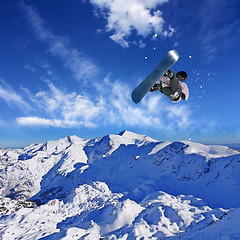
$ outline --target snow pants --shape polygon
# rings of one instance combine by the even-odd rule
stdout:
[[[181,98],[182,89],[180,84],[176,76],[174,76],[174,77],[170,79],[170,86],[167,86],[166,84],[162,82],[162,89],[161,87],[160,91],[167,96],[170,100],[174,101],[179,100],[180,96]]]

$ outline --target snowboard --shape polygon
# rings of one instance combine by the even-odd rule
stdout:
[[[159,80],[159,78],[177,62],[179,58],[179,53],[175,50],[171,50],[165,55],[161,61],[156,67],[140,84],[133,90],[131,95],[133,102],[137,103],[136,104],[140,102],[143,98],[149,91],[152,86]]]

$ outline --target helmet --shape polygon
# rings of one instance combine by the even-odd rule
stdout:
[[[181,81],[185,81],[187,78],[187,73],[184,71],[179,71],[176,75],[177,78]]]

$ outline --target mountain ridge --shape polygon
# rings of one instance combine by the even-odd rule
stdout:
[[[0,149],[0,203],[2,207],[2,216],[0,220],[0,236],[4,239],[14,236],[20,236],[24,239],[39,239],[43,237],[47,239],[98,239],[138,239],[142,237],[156,239],[161,239],[165,237],[173,237],[177,238],[189,231],[196,235],[200,231],[218,223],[227,215],[235,220],[240,206],[239,202],[240,194],[239,188],[240,152],[227,147],[214,145],[210,146],[189,141],[167,142],[159,142],[147,136],[128,131],[124,131],[118,134],[113,134],[88,140],[74,136],[70,136],[54,141],[49,141],[42,144],[33,144],[21,149]],[[232,229],[235,234],[240,234],[236,229]],[[44,223],[38,216],[42,216]]]

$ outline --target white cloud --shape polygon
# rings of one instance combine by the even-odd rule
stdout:
[[[42,118],[30,116],[31,117],[21,117],[16,120],[21,125],[38,126],[36,125],[43,126],[66,127],[86,126],[87,127],[94,127],[98,126],[94,123],[96,117],[100,114],[102,106],[100,102],[95,103],[86,96],[83,96],[74,92],[70,93],[65,92],[58,88],[52,83],[46,80],[48,86],[48,90],[44,91],[40,91],[33,95],[28,89],[24,89],[27,97],[32,103],[38,111],[41,110],[43,114],[49,116],[48,118]]]
[[[16,120],[19,125],[26,126],[32,126],[51,127],[60,127],[64,128],[69,127],[81,127],[83,126],[92,128],[97,126],[95,124],[88,122],[79,121],[73,120],[69,120],[53,119],[49,119],[31,116],[27,117],[21,117],[16,119]]]
[[[184,129],[189,127],[193,122],[191,119],[191,115],[192,111],[185,105],[180,105],[174,104],[176,105],[169,106],[168,109],[168,113],[169,119],[172,119],[170,120],[179,126],[177,127]]]
[[[166,37],[170,37],[174,35],[173,34],[177,31],[171,26],[169,26],[169,30],[167,31],[168,30],[164,30],[162,34]]]
[[[32,72],[36,71],[34,70],[36,69],[28,65],[24,65],[24,68],[31,71]]]
[[[24,109],[29,110],[31,109],[30,105],[26,102],[20,94],[16,93],[16,91],[4,81],[2,80],[0,80],[0,98],[2,98],[8,105],[12,105],[19,106],[17,107]]]
[[[139,36],[146,37],[152,34],[161,34],[167,37],[172,36],[175,31],[171,26],[167,31],[164,27],[165,22],[162,16],[162,12],[156,8],[161,4],[169,1],[167,0],[147,0],[149,1],[141,0],[89,0],[101,13],[107,20],[106,31],[113,33],[110,37],[111,39],[119,44],[123,47],[128,47],[129,43],[127,39],[133,32],[135,30]]]
[[[17,118],[18,125],[19,124],[24,126],[28,125],[33,126],[35,125],[40,126],[59,126],[61,123],[61,121],[59,121],[47,119],[36,117],[19,117],[21,118]]]
[[[143,42],[141,39],[138,43],[136,42],[132,42],[135,44],[139,46],[139,48],[143,48],[147,45],[144,43]]]
[[[119,32],[109,37],[113,40],[113,41],[119,44],[124,48],[125,48],[129,47],[129,43],[127,42],[125,38],[126,36],[124,33],[120,32]]]
[[[25,13],[32,26],[34,32],[36,36],[39,40],[44,42],[48,44],[49,48],[49,52],[56,57],[59,57],[63,61],[65,66],[71,71],[73,72],[74,76],[78,81],[84,79],[88,80],[95,76],[100,70],[98,66],[94,64],[93,60],[84,56],[81,52],[71,46],[70,42],[65,38],[61,36],[58,36],[51,32],[46,26],[44,22],[36,11],[31,7],[22,2],[21,1],[21,6]]]

